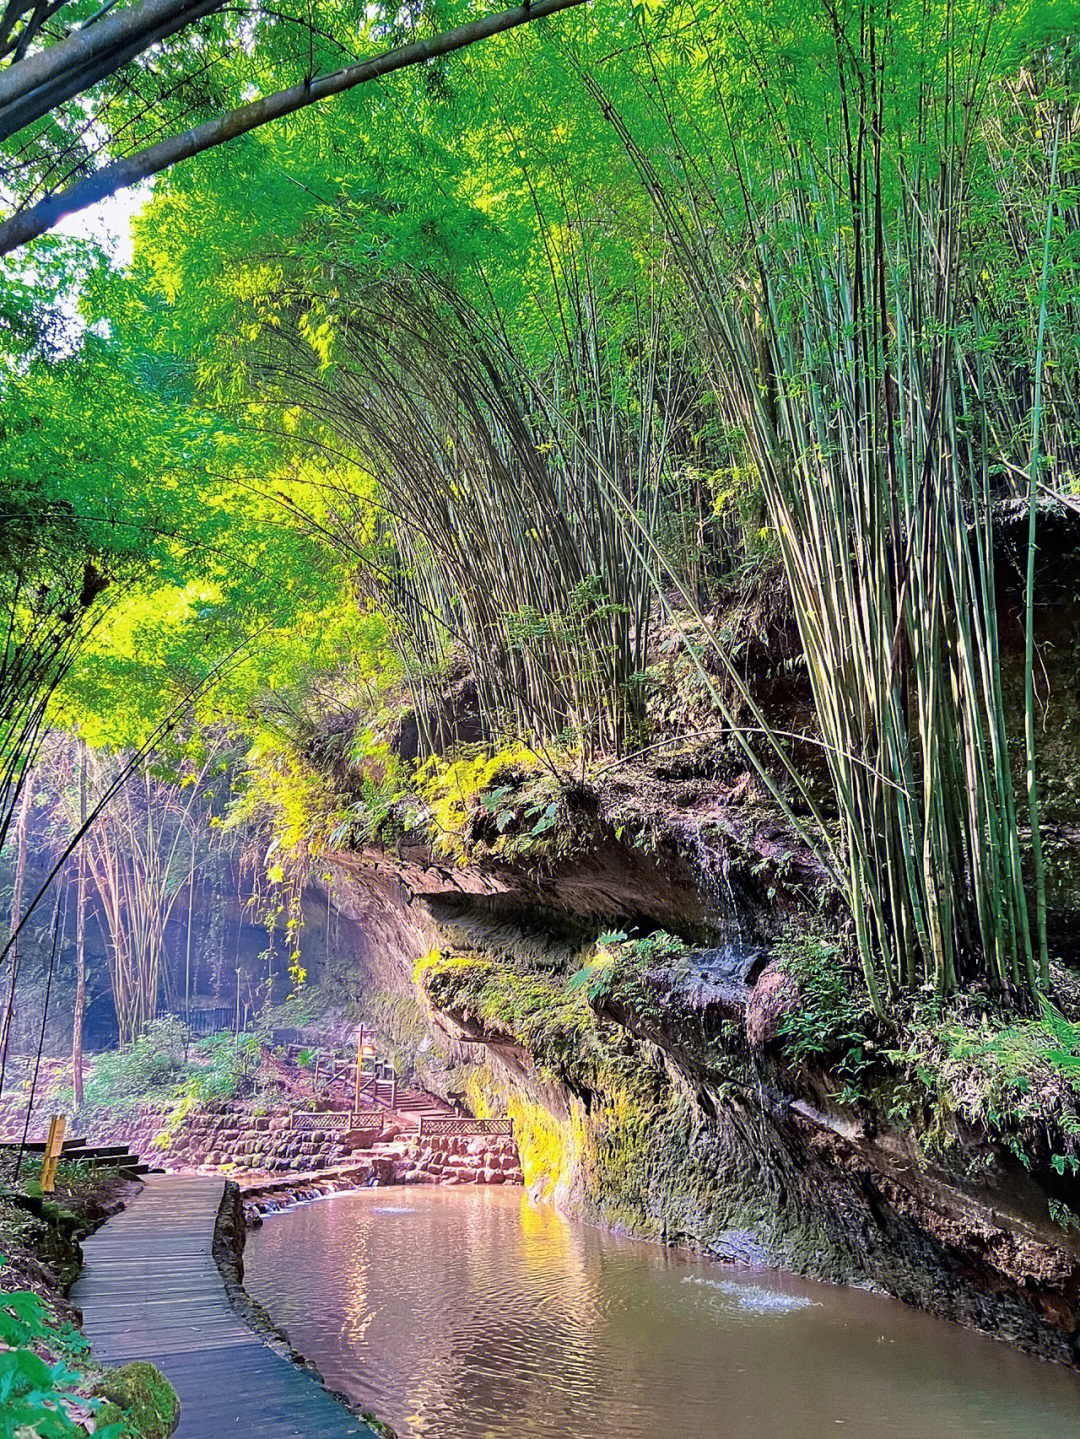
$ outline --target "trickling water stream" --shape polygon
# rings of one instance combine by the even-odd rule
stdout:
[[[734,1271],[562,1220],[551,1209],[530,1206],[519,1190],[416,1188],[342,1195],[270,1216],[247,1240],[245,1284],[329,1382],[389,1422],[403,1439],[671,1439],[957,1439],[1076,1439],[1080,1426],[1080,1378],[882,1298],[767,1273]]]

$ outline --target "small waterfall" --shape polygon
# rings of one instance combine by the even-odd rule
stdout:
[[[721,936],[736,944],[746,943],[749,937],[746,921],[747,902],[739,896],[732,878],[731,847],[727,837],[717,825],[712,831],[717,839],[710,845],[700,824],[687,824],[683,831],[685,849],[693,865],[706,919],[717,928]]]

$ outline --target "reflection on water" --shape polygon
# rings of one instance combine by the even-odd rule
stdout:
[[[407,1202],[390,1202],[386,1190],[342,1195],[268,1217],[247,1242],[246,1285],[329,1382],[389,1422],[403,1439],[565,1439],[824,1439],[1076,1439],[1080,1429],[1080,1383],[1075,1376],[877,1297],[767,1274],[729,1270],[563,1221],[546,1207],[531,1207],[518,1190],[410,1189]]]

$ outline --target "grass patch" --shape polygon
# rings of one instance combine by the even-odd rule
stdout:
[[[896,1044],[884,1057],[901,1067],[944,1110],[1001,1138],[1009,1150],[1027,1167],[1047,1167],[1060,1177],[1080,1175],[1080,1025],[1066,1018],[1043,996],[1038,1015],[1024,1016],[1003,1012],[977,997],[942,1004],[931,1000],[915,1007]]]

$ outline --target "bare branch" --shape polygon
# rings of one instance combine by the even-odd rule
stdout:
[[[0,72],[0,140],[4,140],[112,73],[161,40],[191,25],[221,7],[222,0],[144,0],[138,5],[109,14],[92,27],[80,30],[25,59],[20,58]]]

